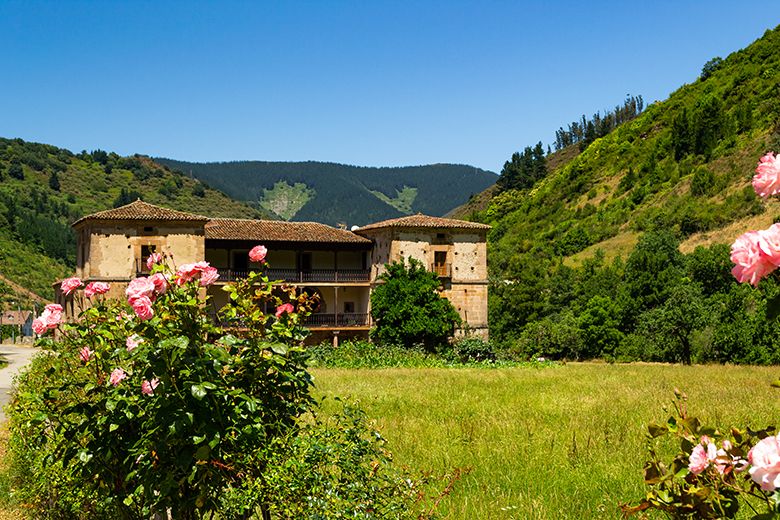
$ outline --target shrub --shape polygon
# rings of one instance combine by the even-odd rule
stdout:
[[[60,325],[58,341],[46,336],[38,343],[45,351],[19,379],[18,390],[9,408],[12,474],[17,495],[39,516],[50,518],[147,518],[160,515],[184,519],[212,517],[215,512],[227,511],[230,518],[246,518],[257,513],[268,519],[273,510],[283,515],[287,507],[304,507],[289,500],[291,496],[327,507],[332,489],[345,484],[338,506],[341,510],[358,512],[371,500],[390,511],[402,511],[416,519],[417,479],[400,471],[384,473],[390,459],[376,459],[381,450],[379,444],[364,445],[366,427],[359,418],[352,421],[352,431],[337,422],[335,429],[315,419],[317,407],[310,394],[311,378],[306,369],[301,321],[316,302],[292,287],[276,287],[258,273],[225,288],[232,302],[218,316],[231,330],[242,329],[240,337],[214,324],[201,295],[204,287],[216,280],[216,270],[204,262],[181,266],[176,273],[156,265],[150,278],[135,278],[126,289],[135,317],[120,302],[101,299],[106,285],[90,284],[83,292],[95,301],[74,324]],[[58,327],[61,307],[51,304],[33,324],[38,332]],[[77,278],[62,282],[66,294],[82,284]],[[310,477],[318,465],[330,468],[319,480]],[[319,445],[328,448],[313,459]],[[266,307],[277,310],[274,314],[263,313]]]
[[[371,332],[372,337],[382,344],[409,347],[420,345],[429,351],[434,352],[446,345],[449,338],[453,335],[455,328],[461,321],[459,315],[450,302],[439,294],[440,281],[437,275],[426,270],[422,263],[410,257],[407,264],[403,262],[396,262],[385,265],[386,272],[378,278],[383,282],[375,288],[371,295],[371,312],[376,326]]]
[[[471,362],[482,362],[487,361],[492,362],[496,360],[496,354],[491,344],[480,337],[472,336],[466,336],[456,341],[453,346],[452,353],[454,359],[462,363]]]

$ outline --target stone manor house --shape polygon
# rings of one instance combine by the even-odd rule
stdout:
[[[487,338],[487,294],[486,235],[491,226],[466,221],[426,216],[418,214],[379,222],[348,231],[318,223],[220,218],[211,218],[152,205],[139,200],[124,206],[86,216],[73,224],[77,239],[76,275],[85,282],[103,281],[112,283],[109,297],[124,298],[124,291],[131,278],[147,275],[146,260],[152,252],[163,252],[172,256],[177,265],[205,260],[219,269],[220,279],[207,289],[216,310],[228,302],[221,286],[261,267],[249,261],[248,251],[258,243],[267,246],[268,278],[296,285],[320,296],[320,306],[305,324],[312,332],[311,342],[348,337],[366,337],[371,326],[370,294],[386,264],[411,257],[420,261],[439,276],[441,295],[451,301],[470,330]],[[71,317],[79,312],[77,298],[63,296],[56,284],[57,300]]]

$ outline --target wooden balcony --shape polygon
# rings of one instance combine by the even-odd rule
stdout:
[[[337,270],[331,269],[309,270],[306,271],[294,269],[269,269],[264,272],[270,280],[278,280],[289,283],[357,283],[368,282],[370,279],[370,270],[356,269],[343,269]],[[230,282],[248,277],[248,271],[225,269],[219,269],[219,282]]]
[[[341,314],[325,313],[317,313],[308,316],[304,322],[304,325],[311,328],[332,328],[355,327],[369,327],[369,315],[366,313],[345,313]]]
[[[304,320],[303,324],[308,328],[317,329],[340,328],[368,328],[370,324],[369,313],[345,313],[341,314],[327,313],[317,313],[309,316]],[[223,322],[218,322],[215,313],[211,317],[222,327],[242,328],[246,326],[241,321]]]
[[[431,264],[430,271],[434,273],[441,278],[452,278],[452,269],[450,263],[445,263],[443,264]]]

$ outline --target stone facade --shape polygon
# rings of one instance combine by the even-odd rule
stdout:
[[[233,219],[215,219],[169,210],[138,201],[129,205],[85,217],[74,224],[77,238],[77,276],[85,282],[108,281],[112,286],[108,297],[124,299],[124,291],[130,280],[146,271],[146,257],[153,252],[165,253],[179,265],[205,259],[220,270],[220,280],[208,290],[216,309],[228,301],[221,285],[260,267],[247,261],[247,251],[261,242],[268,247],[269,277],[282,280],[320,295],[322,304],[310,320],[314,338],[331,337],[336,343],[339,337],[367,337],[370,326],[370,295],[387,263],[415,258],[440,277],[440,295],[450,300],[471,332],[487,337],[487,297],[488,291],[486,237],[489,226],[462,221],[417,215],[373,224],[351,232],[313,223],[295,223]],[[69,317],[77,316],[82,298],[64,297],[56,284],[57,302],[63,305]]]
[[[423,263],[426,268],[439,274],[442,282],[441,295],[449,300],[457,310],[465,326],[461,332],[466,329],[486,339],[488,335],[487,302],[488,291],[486,234],[488,229],[462,229],[457,227],[457,221],[449,221],[449,227],[430,227],[418,225],[403,226],[403,222],[393,225],[364,230],[360,229],[356,232],[373,240],[371,269],[373,284],[385,270],[385,264],[413,258]],[[435,226],[435,221],[430,223]]]

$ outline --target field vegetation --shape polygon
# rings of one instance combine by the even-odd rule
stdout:
[[[676,387],[689,395],[689,409],[707,423],[722,428],[738,424],[757,428],[777,423],[777,391],[768,385],[777,377],[777,369],[739,366],[691,366],[652,364],[569,363],[565,365],[487,369],[483,368],[461,368],[317,369],[313,370],[318,396],[344,396],[357,400],[388,440],[396,462],[440,472],[460,468],[471,468],[442,504],[446,518],[513,519],[591,519],[620,518],[619,504],[641,500],[646,492],[642,479],[647,425],[651,421],[665,422],[671,413],[663,408],[671,402]]]

